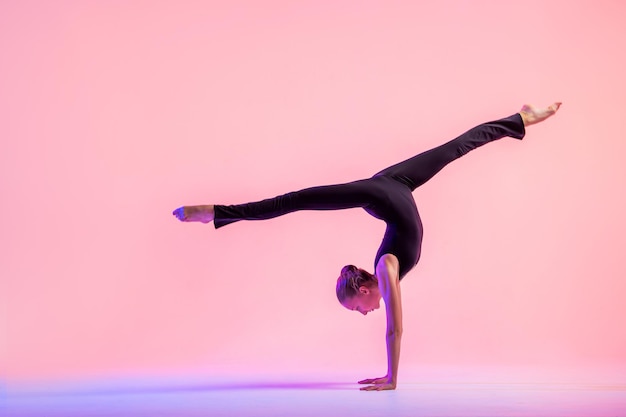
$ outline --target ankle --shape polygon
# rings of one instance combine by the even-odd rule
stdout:
[[[523,124],[525,127],[530,125],[532,124],[530,116],[526,112],[522,111],[519,112],[523,122]]]

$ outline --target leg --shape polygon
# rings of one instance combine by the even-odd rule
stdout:
[[[471,129],[455,139],[390,167],[375,175],[387,175],[407,185],[412,190],[425,183],[450,162],[461,157],[470,151],[487,143],[507,136],[511,136],[521,140],[525,133],[523,121],[519,113],[507,118],[482,124]]]
[[[309,188],[256,202],[234,205],[197,206],[181,207],[172,213],[181,220],[185,221],[189,220],[194,221],[193,214],[187,217],[187,213],[193,213],[196,207],[203,207],[206,215],[204,219],[214,220],[215,229],[240,220],[263,220],[277,217],[292,212],[302,210],[335,210],[359,207],[364,207],[372,202],[372,192],[368,184],[368,180],[361,180],[349,183]],[[208,213],[209,209],[213,213]]]
[[[470,151],[485,144],[507,136],[522,139],[525,134],[525,126],[541,122],[556,113],[562,103],[556,103],[546,108],[536,108],[525,104],[520,112],[503,119],[482,124],[471,129],[454,140],[390,167],[374,175],[388,175],[405,184],[412,190],[425,183],[450,162],[466,154]]]

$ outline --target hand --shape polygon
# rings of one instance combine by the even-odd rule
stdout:
[[[370,391],[393,390],[396,388],[396,383],[392,381],[388,376],[384,376],[384,377],[369,379],[362,380],[357,383],[362,384],[374,384],[364,387],[360,388],[360,390]]]

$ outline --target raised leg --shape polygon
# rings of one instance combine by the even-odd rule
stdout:
[[[561,103],[556,103],[546,109],[538,109],[528,105],[524,106],[520,112],[506,118],[482,124],[471,129],[453,140],[390,167],[376,174],[375,176],[383,175],[390,176],[406,185],[412,190],[425,183],[448,164],[480,146],[507,136],[522,140],[525,134],[525,126],[537,123],[544,120],[554,114],[558,109]]]
[[[192,206],[186,206],[176,209],[173,214],[182,221],[200,221],[206,223],[212,220],[216,228],[241,220],[262,220],[274,218],[292,212],[302,210],[334,210],[363,207],[371,203],[374,198],[372,188],[368,186],[369,179],[343,184],[322,186],[309,188],[256,202],[234,205]]]

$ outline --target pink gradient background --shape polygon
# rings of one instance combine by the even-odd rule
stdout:
[[[333,287],[340,268],[350,262],[370,270],[385,226],[360,210],[297,213],[266,222],[244,222],[216,231],[211,226],[178,223],[169,213],[182,204],[247,202],[314,185],[338,183],[371,176],[380,169],[439,144],[481,122],[510,115],[526,102],[543,105],[559,99],[565,103],[555,119],[529,129],[525,141],[504,140],[476,151],[448,167],[414,194],[426,228],[421,262],[403,281],[404,324],[400,377],[417,376],[426,366],[455,368],[484,367],[548,370],[558,376],[606,371],[626,374],[625,187],[626,5],[618,1],[503,2],[499,1],[401,2],[325,2],[3,1],[0,5],[0,173],[0,378],[9,381],[82,378],[132,374],[303,374],[345,372],[357,379],[376,376],[385,370],[384,311],[364,317],[344,310],[336,301]]]

